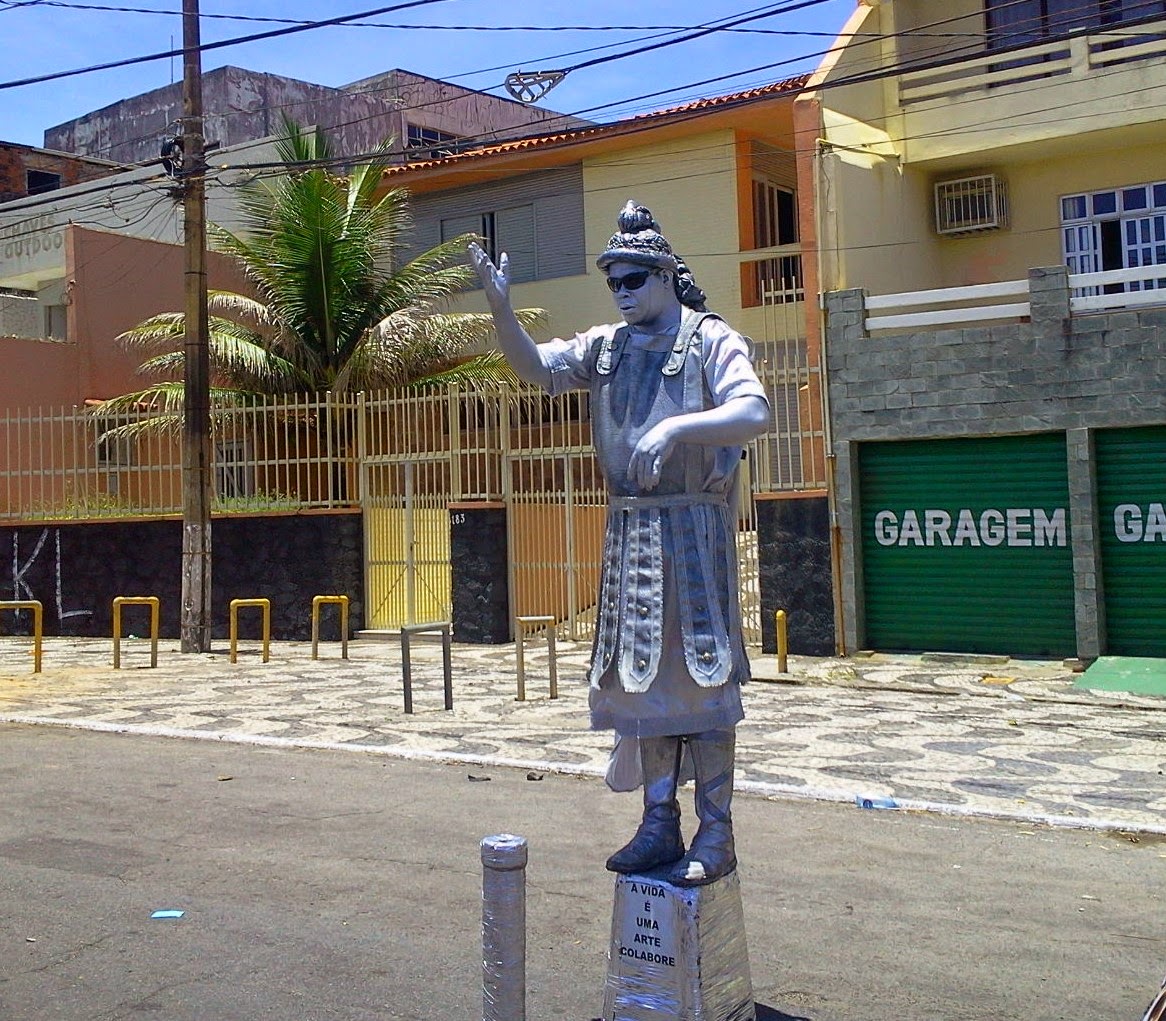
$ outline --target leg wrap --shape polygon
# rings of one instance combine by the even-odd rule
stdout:
[[[606,866],[608,870],[626,874],[640,872],[677,861],[685,854],[680,829],[680,808],[676,797],[682,748],[681,737],[639,738],[644,785],[644,812],[642,821],[633,839],[608,859]]]
[[[731,807],[734,774],[735,730],[716,730],[688,736],[688,744],[696,774],[695,805],[700,824],[689,851],[670,872],[670,880],[678,885],[691,886],[708,884],[733,871],[737,864],[732,830]]]

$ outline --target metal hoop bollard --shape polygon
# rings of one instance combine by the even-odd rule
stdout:
[[[528,858],[527,840],[523,837],[507,834],[484,837],[479,845],[483,867],[482,928],[483,958],[483,1021],[524,1021],[526,1014],[526,915],[525,870]]]
[[[6,609],[18,611],[27,609],[33,611],[34,631],[34,664],[33,673],[41,672],[42,667],[43,631],[43,603],[38,600],[15,600],[13,601],[0,601],[0,610]]]
[[[159,597],[153,596],[134,597],[118,596],[112,600],[113,634],[113,668],[121,668],[121,650],[120,646],[122,635],[121,610],[124,605],[148,605],[150,609],[151,668],[157,668],[158,650],[160,603]]]
[[[442,633],[445,710],[453,710],[451,650],[451,623],[446,621],[439,621],[419,624],[405,625],[400,628],[404,701],[404,713],[413,714],[410,640],[412,635],[426,633]]]
[[[314,661],[318,658],[319,624],[320,607],[324,604],[338,604],[340,607],[341,659],[348,659],[348,639],[349,599],[348,595],[318,595],[313,597],[311,626],[312,630],[312,652],[311,657]]]
[[[237,663],[237,612],[240,607],[256,606],[262,608],[262,636],[263,650],[262,661],[266,664],[269,660],[270,634],[270,600],[266,598],[255,598],[251,599],[232,599],[229,604],[230,618],[230,663]]]
[[[557,674],[557,655],[555,631],[556,619],[552,616],[515,616],[517,690],[516,701],[526,701],[526,688],[524,644],[526,626],[545,625],[548,652],[549,686],[549,698],[558,699]]]

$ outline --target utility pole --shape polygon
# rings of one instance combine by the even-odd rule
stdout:
[[[209,398],[210,382],[207,297],[204,136],[201,79],[199,0],[183,0],[183,136],[182,157],[185,269],[185,346],[182,490],[183,508],[182,582],[180,635],[182,653],[210,651],[211,585],[211,524],[210,519],[212,455]]]

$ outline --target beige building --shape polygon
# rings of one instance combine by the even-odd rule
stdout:
[[[158,162],[161,142],[176,131],[183,102],[180,83],[127,99],[46,131],[47,143],[57,149],[57,163],[90,169],[88,176],[54,174],[53,186],[0,203],[0,346],[11,371],[0,376],[0,409],[80,403],[137,389],[136,361],[114,343],[115,336],[150,315],[181,306],[181,251],[167,254],[154,243],[183,244],[183,211],[179,192]],[[393,138],[405,161],[433,159],[461,146],[526,135],[542,126],[557,128],[590,123],[397,69],[338,88],[228,66],[205,73],[203,79],[206,139],[216,144],[208,156],[207,220],[233,229],[240,185],[253,177],[252,165],[269,165],[277,159],[273,137],[280,133],[283,116],[325,129],[337,155],[366,153],[385,138]],[[26,160],[25,147],[0,146],[0,155]],[[132,166],[122,167],[94,158],[98,153]],[[103,181],[90,181],[95,167],[103,170]]]
[[[831,434],[839,633],[844,648],[908,648],[1075,657],[1166,655],[1166,345],[1166,62],[1166,5],[1158,0],[950,0],[862,0],[796,106],[801,190],[815,194],[812,244],[807,230],[806,286],[823,292],[822,336]]]
[[[1166,212],[1163,161],[1166,145],[1165,5],[1157,0],[1051,2],[1047,0],[862,0],[797,105],[803,185],[813,182],[818,220],[820,291],[859,286],[874,294],[1021,279],[1030,267],[1066,264],[1071,272],[1119,268],[1161,259],[1121,223],[1148,220],[1150,237],[1161,244],[1161,215]]]

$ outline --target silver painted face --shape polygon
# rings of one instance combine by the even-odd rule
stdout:
[[[634,290],[625,287],[613,292],[613,299],[622,319],[629,324],[646,329],[674,324],[679,304],[674,292],[671,273],[666,270],[650,271],[642,286]],[[647,267],[629,262],[614,262],[605,269],[609,280],[643,273]]]

